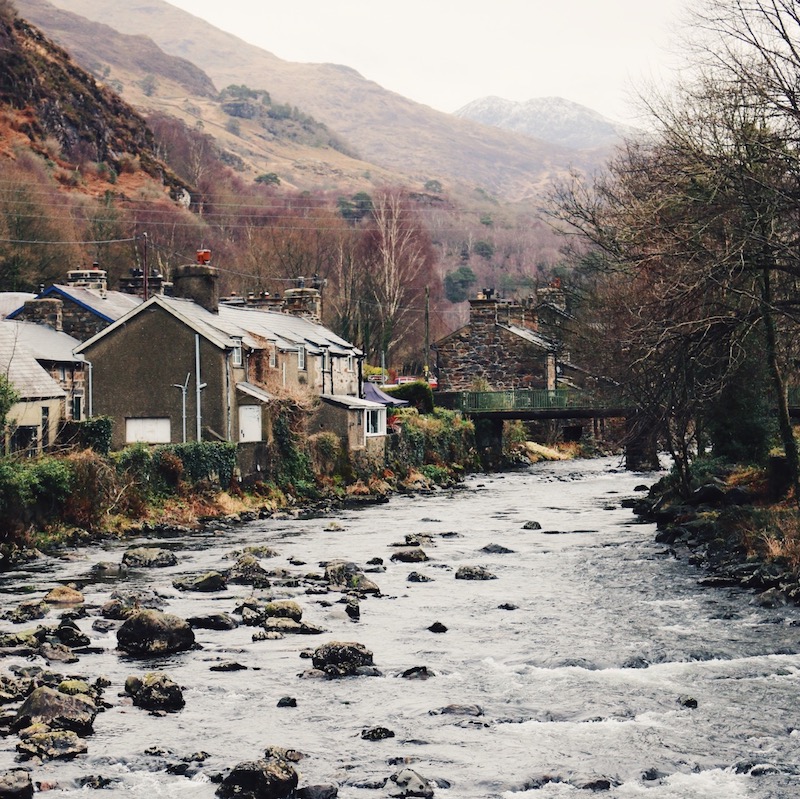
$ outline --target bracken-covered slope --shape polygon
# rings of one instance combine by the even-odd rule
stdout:
[[[55,5],[111,26],[124,33],[150,36],[165,52],[188,60],[204,70],[219,88],[238,83],[268,91],[276,100],[294,105],[318,119],[343,138],[364,161],[406,176],[412,183],[436,178],[446,185],[477,188],[506,200],[521,200],[539,197],[551,182],[572,167],[594,169],[605,159],[605,151],[578,151],[441,113],[382,88],[348,67],[330,64],[305,64],[288,62],[215,28],[204,21],[159,0],[121,3],[117,0],[54,0]],[[28,0],[20,0],[19,5],[23,11]]]
[[[98,85],[92,77],[74,63],[68,54],[22,18],[16,17],[6,9],[0,15],[0,107],[6,110],[6,121],[15,134],[4,136],[0,146],[6,155],[13,155],[12,148],[24,139],[35,150],[44,148],[47,140],[56,141],[65,158],[71,162],[94,161],[120,171],[122,159],[135,157],[145,172],[167,187],[174,197],[182,194],[187,187],[154,156],[152,135],[141,116],[112,92]]]

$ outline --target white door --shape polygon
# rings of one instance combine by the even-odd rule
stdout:
[[[262,441],[261,428],[261,405],[243,405],[239,407],[239,442],[258,441]]]
[[[158,444],[171,442],[170,420],[168,417],[146,417],[142,418],[126,418],[126,443],[132,443],[141,442]]]

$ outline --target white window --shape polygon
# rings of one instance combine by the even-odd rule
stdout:
[[[243,359],[242,342],[240,338],[234,336],[234,345],[231,351],[231,364],[235,367],[241,367],[243,363]]]
[[[386,431],[386,408],[366,409],[366,435],[385,435]]]
[[[277,368],[277,347],[271,347],[269,353],[269,368]]]
[[[170,443],[171,439],[170,421],[169,417],[143,417],[126,419],[126,443],[135,443],[139,442],[150,443]]]
[[[347,371],[349,372],[353,372],[354,370],[354,359],[352,354],[351,354],[347,356]]]
[[[304,346],[300,346],[298,350],[298,370],[306,370],[306,350]]]

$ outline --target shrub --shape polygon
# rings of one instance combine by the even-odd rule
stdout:
[[[72,472],[71,490],[64,503],[63,521],[93,532],[101,529],[104,517],[116,507],[124,508],[124,493],[120,488],[117,472],[111,463],[105,458],[91,450],[84,450],[67,456],[66,460]]]
[[[421,380],[410,383],[406,383],[396,386],[383,387],[383,390],[389,395],[398,399],[406,400],[422,414],[427,414],[432,413],[434,408],[433,393],[427,382]]]

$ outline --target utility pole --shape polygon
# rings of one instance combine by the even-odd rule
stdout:
[[[430,312],[429,314],[430,296],[429,287],[425,286],[425,315],[424,319],[425,325],[425,350],[423,360],[424,366],[423,370],[426,381],[427,381],[429,374],[430,325]]]
[[[147,232],[143,232],[142,235],[144,241],[143,270],[143,298],[145,302],[149,297],[148,272],[148,236]]]

